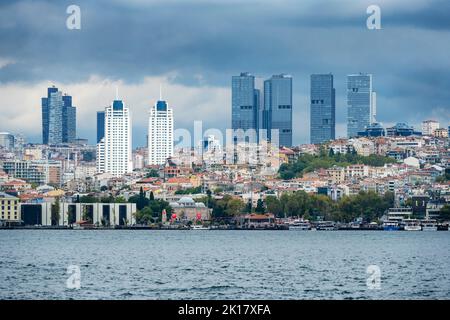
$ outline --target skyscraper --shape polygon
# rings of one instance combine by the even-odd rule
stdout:
[[[232,76],[232,129],[235,130],[241,129],[245,131],[252,129],[257,136],[257,134],[259,127],[259,114],[260,94],[259,90],[255,89],[255,77],[249,73],[242,73],[238,76]]]
[[[310,101],[311,105],[310,114],[310,139],[312,144],[318,144],[335,139],[335,90],[333,84],[333,74],[313,74],[311,77]]]
[[[278,130],[279,140],[279,145],[288,147],[292,146],[292,77],[284,74],[274,75],[269,79],[264,82],[264,99],[263,122],[263,128],[267,130],[268,139],[272,141],[272,130]]]
[[[63,126],[62,124],[63,141],[61,142],[72,143],[76,140],[76,108],[72,104],[72,96],[65,94],[62,96],[63,102]]]
[[[103,111],[98,111],[97,114],[97,143],[99,143],[104,136],[105,132],[105,126],[104,128],[105,120],[105,112]]]
[[[124,104],[122,100],[120,100],[116,97],[111,106],[105,107],[104,118],[104,136],[97,145],[97,172],[102,173],[110,173],[115,176],[119,176],[132,171],[132,155],[131,151],[132,141],[132,136],[131,117],[129,109]]]
[[[72,97],[68,95],[64,95],[54,86],[49,88],[48,87],[47,96],[42,98],[42,126],[43,144],[49,144],[72,143],[76,137],[76,108],[72,104]]]
[[[347,80],[347,97],[348,113],[347,134],[349,138],[358,136],[358,132],[364,131],[367,126],[376,121],[375,117],[376,115],[376,96],[372,89],[372,75],[370,74],[359,73],[359,74],[348,75]]]
[[[163,165],[169,157],[173,156],[173,110],[169,108],[167,102],[163,100],[161,96],[155,105],[150,108],[148,135],[148,163],[151,165]]]

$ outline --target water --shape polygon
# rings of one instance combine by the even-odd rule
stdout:
[[[86,230],[0,230],[0,299],[437,299],[450,298],[450,232],[393,232],[359,231],[312,232],[298,231],[159,231],[141,230],[137,231],[117,230],[102,231]],[[381,289],[369,291],[366,281],[369,276],[365,271],[368,265],[378,265],[381,271]],[[81,288],[77,290],[66,288],[67,270],[68,265],[79,265],[81,272]]]

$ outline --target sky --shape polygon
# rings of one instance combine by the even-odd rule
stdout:
[[[0,5],[0,130],[24,135],[29,142],[41,142],[41,111],[40,98],[46,95],[46,88],[53,84],[73,97],[73,103],[77,108],[77,136],[95,144],[96,126],[96,112],[111,104],[118,86],[119,96],[132,111],[134,147],[145,145],[149,109],[159,97],[159,88],[161,84],[164,98],[174,110],[175,128],[192,129],[194,121],[203,120],[203,129],[214,128],[223,130],[231,126],[231,77],[242,72],[250,72],[263,80],[274,74],[287,73],[293,76],[293,143],[309,143],[309,78],[312,73],[333,73],[336,91],[337,136],[346,136],[346,75],[360,72],[373,73],[373,87],[377,94],[378,121],[387,126],[404,121],[419,129],[422,120],[433,119],[440,121],[442,127],[450,124],[450,0],[312,0],[308,1],[290,0],[146,0],[90,0],[53,1],[1,0]],[[81,30],[71,30],[66,27],[67,6],[77,4],[81,11]],[[367,7],[374,4],[381,8],[381,30],[369,30],[366,25]]]

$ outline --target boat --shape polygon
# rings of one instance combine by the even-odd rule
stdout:
[[[332,231],[336,230],[336,226],[334,222],[330,221],[320,221],[316,223],[316,230],[321,231]]]
[[[396,231],[400,230],[400,226],[398,222],[390,220],[392,221],[386,220],[388,221],[384,221],[382,226],[384,231]]]
[[[419,220],[415,219],[405,219],[403,220],[404,226],[404,230],[407,231],[421,231],[422,229]]]
[[[310,230],[311,226],[311,225],[308,220],[303,220],[297,219],[292,221],[287,225],[289,226],[289,230]]]
[[[427,220],[422,220],[421,225],[422,227],[422,231],[437,231],[438,229],[437,223],[436,220],[426,219]]]
[[[210,230],[210,228],[208,227],[206,227],[202,225],[192,225],[190,229],[193,230]]]

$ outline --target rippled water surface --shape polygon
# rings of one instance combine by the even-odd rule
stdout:
[[[0,230],[0,299],[421,299],[450,298],[450,232],[408,232],[346,231],[324,232],[286,231],[163,231],[141,230],[137,231],[41,230]],[[378,265],[381,271],[381,289],[369,290],[366,284],[367,275],[366,268],[370,265]],[[81,288],[77,290],[66,288],[67,270],[68,265],[78,265],[81,271]]]

